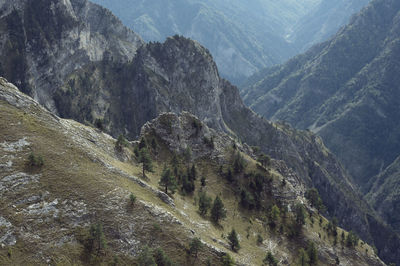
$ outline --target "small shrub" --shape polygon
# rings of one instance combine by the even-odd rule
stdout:
[[[234,259],[227,253],[223,256],[222,255],[221,261],[223,266],[233,266],[235,263]]]
[[[7,253],[7,255],[10,259],[12,257],[13,251],[12,253],[12,249],[13,248],[9,247]]]
[[[203,141],[209,148],[214,149],[215,145],[214,144],[214,138],[212,135],[211,138],[209,138],[205,136],[203,139]]]
[[[347,236],[346,241],[346,245],[349,247],[354,247],[358,245],[359,237],[352,231],[350,231]]]
[[[98,118],[99,119],[96,119],[94,123],[95,127],[99,129],[100,130],[104,130],[104,121],[102,119]]]
[[[150,249],[148,246],[145,246],[141,253],[139,254],[138,261],[138,265],[141,266],[155,266],[157,265],[154,259]]]
[[[132,204],[133,206],[136,201],[136,197],[132,192],[129,197],[130,202],[131,206]]]
[[[263,243],[263,239],[261,235],[259,233],[257,236],[257,245],[261,245]]]
[[[201,186],[204,187],[206,186],[206,177],[203,175],[201,178]]]
[[[28,162],[29,166],[34,167],[42,167],[44,165],[44,161],[42,156],[41,155],[37,155],[32,152],[31,152],[28,158]]]
[[[129,143],[123,135],[119,135],[119,136],[115,144],[115,149],[118,151],[122,151],[123,147],[127,147]]]

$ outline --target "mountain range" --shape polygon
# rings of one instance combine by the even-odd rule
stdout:
[[[340,226],[348,230],[354,230],[363,240],[376,246],[382,259],[387,262],[399,261],[398,249],[400,240],[397,234],[384,223],[357,191],[346,172],[324,145],[319,137],[310,132],[294,130],[286,124],[269,122],[252,111],[243,104],[237,88],[219,76],[218,69],[209,51],[197,42],[178,35],[169,38],[163,43],[145,43],[138,35],[124,27],[121,22],[108,11],[85,0],[62,1],[58,0],[9,0],[0,5],[1,45],[0,56],[2,64],[0,74],[51,111],[43,117],[35,117],[36,113],[42,114],[43,110],[24,109],[23,101],[29,102],[28,106],[36,104],[21,94],[4,90],[1,103],[8,110],[3,114],[10,114],[2,125],[18,123],[16,118],[28,113],[33,116],[23,120],[23,128],[15,131],[12,126],[4,137],[27,131],[34,142],[36,133],[44,139],[49,136],[52,142],[38,145],[40,151],[47,155],[45,159],[55,156],[49,147],[55,147],[62,134],[67,134],[66,150],[70,145],[69,140],[88,144],[89,148],[76,154],[68,152],[65,158],[63,148],[57,152],[61,158],[56,162],[51,158],[46,178],[57,177],[56,173],[68,171],[63,176],[75,178],[85,165],[73,167],[80,154],[90,154],[89,159],[94,165],[98,162],[108,170],[90,164],[96,170],[95,174],[83,172],[92,182],[84,186],[88,189],[101,179],[110,186],[135,187],[124,183],[103,180],[111,169],[119,170],[138,173],[139,163],[138,158],[132,157],[137,143],[130,143],[125,162],[136,165],[135,169],[114,160],[118,158],[124,162],[124,155],[115,155],[111,149],[114,142],[93,129],[84,130],[85,134],[73,131],[68,136],[69,127],[54,125],[56,133],[50,130],[52,126],[42,122],[47,120],[55,122],[59,120],[55,115],[97,127],[115,137],[124,135],[130,140],[138,140],[149,132],[149,143],[160,141],[161,147],[170,147],[159,150],[160,154],[167,153],[165,157],[159,158],[154,147],[151,154],[157,160],[158,168],[155,175],[150,175],[150,191],[157,191],[157,176],[162,174],[162,165],[168,162],[172,152],[177,152],[184,156],[189,143],[201,146],[191,146],[193,155],[204,149],[211,140],[214,134],[228,154],[232,154],[231,147],[238,147],[256,170],[256,151],[260,150],[272,158],[275,186],[279,191],[274,200],[287,197],[292,200],[293,195],[299,195],[301,203],[307,190],[316,186],[326,207],[323,214],[330,218],[337,217]],[[7,206],[8,216],[0,220],[7,227],[6,237],[24,224],[12,225],[17,220]],[[24,161],[4,161],[4,167],[21,173]],[[4,187],[12,188],[14,178],[25,177],[4,174]],[[52,203],[57,197],[56,182],[46,183],[43,190],[53,190]],[[214,191],[212,195],[222,193],[226,199],[241,194],[239,189],[228,192]],[[288,260],[293,261],[297,251],[276,248],[279,254],[289,253]],[[248,173],[242,174],[233,188],[243,188]],[[323,252],[331,248],[329,240],[329,248],[320,251],[325,262],[333,263],[335,252],[326,257]],[[110,141],[100,153],[96,147],[99,138]],[[120,233],[107,227],[106,235],[111,236],[118,242]],[[224,176],[216,170],[211,171],[215,182],[220,182]],[[28,156],[28,150],[23,149],[21,154],[10,154],[7,158]],[[224,168],[231,159],[222,153],[215,158],[221,157]],[[310,205],[311,215],[309,222],[319,220],[319,216],[311,216],[316,212]],[[186,111],[192,114],[178,119],[176,115]],[[66,162],[73,160],[71,166],[59,164],[52,167],[53,163]],[[294,190],[283,192],[278,188],[287,185]],[[39,121],[44,131],[35,128],[36,123],[30,120]],[[13,199],[7,198],[1,203],[8,206]],[[310,235],[320,238],[314,229],[310,229]],[[216,167],[208,160],[205,169]],[[99,188],[91,194],[106,193]],[[145,123],[155,118],[154,126]],[[88,226],[88,219],[78,225]],[[127,242],[132,244],[137,240],[128,238]],[[146,181],[137,182],[141,186],[146,186]],[[22,138],[12,140],[19,143],[24,136],[18,135]],[[27,175],[33,180],[38,180],[34,175]],[[372,252],[367,247],[366,258]],[[67,194],[62,194],[62,199],[66,201]],[[238,199],[231,204],[237,207]],[[118,194],[117,199],[122,200],[122,194]],[[114,223],[107,219],[105,225]],[[181,206],[188,206],[184,199]],[[4,138],[6,147],[10,141]],[[179,149],[172,149],[173,145],[178,145]],[[90,207],[97,213],[99,208]],[[50,199],[39,197],[46,200],[45,207]],[[265,205],[267,211],[273,206]],[[206,134],[197,136],[197,131]],[[175,115],[164,115],[172,111]],[[353,259],[359,255],[348,255]],[[114,215],[101,214],[110,218]],[[6,87],[13,87],[4,81]],[[242,233],[246,231],[241,223]],[[135,245],[135,252],[141,249]],[[246,144],[259,147],[250,148]],[[15,107],[23,109],[16,112]],[[51,219],[47,216],[40,219]],[[236,207],[230,210],[236,212]]]
[[[244,100],[252,109],[268,118],[275,120],[285,120],[297,128],[308,129],[321,136],[329,149],[337,156],[373,205],[383,214],[387,222],[397,229],[399,219],[395,210],[399,203],[399,180],[396,171],[397,159],[400,153],[399,130],[399,68],[399,22],[400,6],[397,1],[378,1],[373,2],[359,14],[352,19],[351,23],[338,32],[334,38],[311,49],[306,53],[289,60],[286,64],[267,70],[251,81],[252,85],[243,91]]]
[[[137,0],[133,1],[125,0],[110,1],[106,0],[95,0],[95,2],[109,9],[121,19],[123,23],[139,34],[147,41],[157,41],[162,42],[169,36],[177,34],[196,40],[209,49],[218,66],[221,75],[236,84],[241,84],[245,79],[258,70],[283,62],[319,41],[325,40],[336,32],[338,28],[347,23],[350,16],[367,4],[369,0],[334,1],[324,0],[303,0],[299,1],[287,0],[280,1],[266,0],[233,1],[221,0],[214,1],[208,0]]]

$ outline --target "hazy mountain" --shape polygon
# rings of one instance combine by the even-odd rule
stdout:
[[[289,31],[287,38],[293,45],[301,51],[304,51],[309,48],[314,44],[325,41],[336,33],[340,27],[347,24],[351,15],[357,13],[371,1],[369,0],[340,0],[336,1],[326,0],[322,0],[297,22]]]
[[[245,101],[255,111],[272,119],[286,120],[294,126],[300,128],[309,128],[323,137],[325,143],[341,160],[361,187],[366,187],[371,178],[392,163],[400,152],[399,131],[400,114],[398,69],[399,53],[399,17],[400,4],[396,1],[375,1],[357,16],[331,40],[314,47],[304,54],[296,57],[285,64],[272,69],[243,93]]]
[[[306,188],[316,187],[320,192],[323,201],[327,208],[324,214],[330,217],[336,216],[343,227],[357,232],[364,240],[375,244],[379,250],[379,255],[387,261],[399,261],[397,251],[400,241],[398,236],[381,222],[373,211],[357,192],[344,170],[334,157],[324,146],[321,140],[310,132],[294,130],[285,125],[271,123],[261,118],[243,104],[238,89],[219,76],[217,67],[209,51],[196,42],[179,36],[170,37],[163,43],[143,43],[137,35],[127,29],[109,12],[83,0],[25,1],[9,1],[0,11],[2,44],[1,58],[14,60],[3,61],[1,74],[14,82],[19,82],[21,89],[36,97],[40,102],[54,113],[88,124],[95,124],[115,136],[123,134],[133,140],[140,136],[142,125],[166,112],[180,113],[184,111],[190,112],[204,122],[206,126],[221,133],[228,133],[233,139],[243,141],[250,145],[258,146],[277,163],[287,165],[278,172],[286,178],[279,180],[282,184],[288,183],[294,187],[299,187],[296,193],[301,193],[302,185]],[[169,137],[179,141],[186,134],[188,138],[196,136],[194,129],[203,127],[192,121],[192,128],[183,127],[192,131],[179,130]],[[55,55],[65,55],[72,58],[69,64],[58,65]],[[165,134],[174,129],[172,122],[162,120]],[[90,25],[97,22],[98,16],[109,23],[97,29]],[[58,30],[47,27],[49,21],[56,25]],[[87,34],[78,34],[81,29],[89,29]],[[115,48],[109,53],[103,53],[107,47]],[[210,139],[200,138],[202,143],[209,143]],[[100,50],[100,56],[92,58],[88,55],[96,55]],[[81,47],[83,42],[94,45]]]
[[[300,1],[288,0],[279,1],[267,0],[234,1],[220,0],[216,1],[206,0],[130,0],[94,0],[98,3],[110,9],[128,26],[143,37],[147,41],[163,41],[166,37],[178,34],[186,36],[198,41],[210,50],[218,66],[222,76],[237,84],[242,82],[253,73],[265,67],[281,63],[302,51],[304,47],[325,39],[336,32],[340,26],[344,25],[350,16],[361,9],[362,3],[367,4],[367,0],[337,1],[305,0]]]

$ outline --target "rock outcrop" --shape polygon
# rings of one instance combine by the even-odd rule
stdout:
[[[132,59],[138,49],[143,43],[142,39],[136,34],[124,27],[120,21],[107,10],[86,0],[68,0],[64,1],[52,0],[4,0],[0,5],[0,22],[1,26],[0,53],[0,72],[23,91],[33,96],[38,102],[54,112],[57,112],[53,96],[55,91],[63,85],[66,78],[74,71],[91,62],[96,62],[108,59],[120,62],[126,62]]]

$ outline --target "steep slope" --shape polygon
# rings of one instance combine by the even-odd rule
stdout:
[[[400,156],[398,158],[375,178],[374,177],[374,182],[366,197],[368,201],[387,222],[392,225],[395,230],[400,231],[400,219],[399,215],[400,199]]]
[[[144,245],[162,249],[174,261],[183,265],[222,265],[221,257],[228,252],[239,264],[252,265],[260,264],[268,251],[272,252],[279,262],[294,263],[298,258],[297,251],[311,241],[315,243],[319,260],[323,264],[334,264],[337,260],[355,265],[385,265],[374,255],[372,247],[362,243],[353,248],[343,247],[344,243],[333,246],[331,236],[325,229],[327,221],[306,203],[311,218],[307,218],[300,237],[292,239],[287,236],[293,213],[289,212],[278,221],[285,226],[279,234],[264,224],[263,216],[256,211],[247,211],[238,207],[238,200],[234,195],[235,185],[228,182],[218,174],[218,164],[225,166],[229,160],[233,139],[209,128],[192,115],[184,113],[179,116],[173,113],[165,114],[143,126],[142,138],[156,138],[158,145],[152,152],[155,158],[155,173],[149,173],[145,182],[131,173],[141,173],[140,166],[131,152],[131,146],[137,146],[139,142],[128,144],[119,151],[115,146],[116,140],[98,130],[84,126],[71,120],[64,120],[48,112],[35,101],[18,91],[16,87],[0,78],[0,137],[1,165],[0,182],[1,192],[0,209],[0,265],[48,264],[67,265],[131,265],[137,263],[143,255]],[[208,195],[221,195],[229,214],[219,227],[197,213],[195,196],[180,193],[172,198],[157,189],[161,165],[170,162],[172,153],[182,154],[186,147],[191,147],[193,151],[192,161],[206,178]],[[304,201],[304,188],[301,183],[293,187],[289,176],[278,174],[289,170],[283,163],[273,162],[270,172],[256,164],[246,153],[251,149],[236,142],[237,151],[241,151],[246,158],[248,169],[257,167],[259,172],[270,176],[269,182],[262,185],[262,201],[274,202],[282,207]],[[102,239],[107,242],[107,247],[99,245],[99,250],[91,252],[89,229],[92,224],[101,224]],[[233,226],[239,232],[241,248],[237,253],[231,252],[226,237]],[[187,253],[189,242],[195,236],[201,238],[203,245],[195,257]],[[43,158],[43,165],[28,165],[30,153]],[[206,136],[213,137],[213,148],[202,140]],[[129,198],[131,192],[138,197],[133,204]],[[281,184],[282,178],[287,178],[288,182],[284,188]],[[313,225],[312,220],[322,219],[322,223]],[[257,234],[265,240],[256,242]],[[338,227],[338,233],[348,234]],[[237,180],[245,184],[246,180]],[[176,139],[178,133],[182,138]]]
[[[138,35],[125,28],[117,18],[112,15],[110,11],[84,0],[53,1],[41,0],[37,1],[29,0],[6,0],[0,2],[0,29],[1,33],[0,46],[0,73],[19,86],[21,90],[30,94],[42,104],[52,111],[56,111],[52,97],[55,90],[61,85],[70,73],[88,63],[100,61],[106,58],[111,58],[116,61],[126,62],[133,58],[136,50],[144,43]]]
[[[117,60],[111,57],[106,57],[101,60],[81,65],[69,73],[60,86],[53,87],[52,100],[57,113],[67,118],[72,118],[88,124],[95,124],[116,136],[123,134],[134,140],[139,135],[141,127],[148,121],[167,111],[178,113],[185,111],[191,112],[213,129],[226,132],[235,138],[255,146],[260,146],[261,150],[277,160],[283,160],[299,179],[310,188],[314,186],[319,190],[327,208],[328,217],[337,216],[341,225],[347,229],[354,229],[364,240],[376,245],[380,251],[379,255],[387,261],[400,261],[395,251],[399,240],[376,216],[355,190],[345,172],[340,165],[323,145],[321,140],[309,132],[299,132],[284,125],[272,124],[261,118],[243,105],[238,90],[228,82],[220,78],[217,68],[208,50],[197,43],[182,37],[176,36],[167,39],[165,43],[149,43],[141,46],[130,61]],[[50,3],[42,8],[44,12],[53,8]],[[26,6],[16,7],[16,12],[24,12]],[[64,5],[54,5],[63,12]],[[32,88],[34,93],[41,88]],[[72,52],[79,48],[70,47]],[[50,63],[46,69],[53,69]],[[25,2],[32,5],[37,2]],[[71,1],[72,6],[78,2]],[[18,42],[11,44],[18,46]],[[15,5],[20,2],[14,1]]]
[[[314,44],[325,41],[336,33],[339,28],[348,23],[350,18],[353,14],[357,13],[371,1],[369,0],[354,0],[350,1],[346,0],[335,1],[323,0],[314,7],[293,26],[289,31],[287,39],[297,47],[299,51],[304,51],[309,48]]]
[[[349,171],[359,186],[365,189],[371,178],[392,163],[400,152],[399,132],[399,91],[398,87],[399,57],[399,25],[400,4],[396,1],[384,1],[376,0],[357,16],[331,40],[315,47],[285,64],[270,70],[265,76],[244,92],[245,102],[255,111],[273,120],[284,120],[299,128],[308,128],[322,136],[326,144],[337,156]]]

